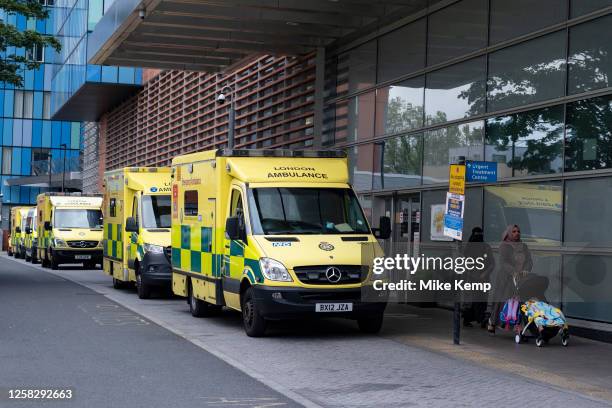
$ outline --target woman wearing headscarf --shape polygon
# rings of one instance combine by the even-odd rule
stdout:
[[[490,245],[484,242],[483,231],[481,227],[474,227],[468,241],[463,253],[464,257],[474,259],[483,258],[484,268],[481,270],[471,270],[469,278],[471,282],[490,282],[490,276],[495,267],[495,260]],[[487,294],[475,292],[469,300],[464,303],[463,315],[464,319],[463,326],[471,327],[471,322],[476,321],[484,328],[486,324],[485,314],[487,305]]]
[[[499,315],[507,299],[513,296],[515,288],[515,282],[524,277],[531,271],[533,264],[531,254],[526,244],[521,241],[521,235],[519,226],[515,224],[508,226],[504,232],[499,248],[500,258],[500,264],[495,281],[494,295],[491,313],[489,320],[488,331],[493,334],[499,321]]]

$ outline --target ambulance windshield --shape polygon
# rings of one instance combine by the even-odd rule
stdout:
[[[95,209],[62,209],[60,208],[55,211],[54,218],[54,227],[59,228],[89,228],[93,229],[98,228],[102,228],[102,214],[101,210]]]
[[[358,201],[352,190],[340,188],[256,188],[251,190],[249,196],[252,226],[254,234],[278,235],[285,234],[369,234],[370,231]]]
[[[142,207],[143,227],[148,229],[153,228],[171,228],[171,200],[170,195],[156,195],[154,196],[146,195],[142,197]]]

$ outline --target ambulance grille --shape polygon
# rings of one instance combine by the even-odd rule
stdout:
[[[88,241],[82,240],[84,241],[78,240],[80,241],[67,241],[68,246],[72,248],[94,248],[98,246],[98,241]]]
[[[367,267],[359,265],[325,265],[323,266],[307,266],[295,267],[294,271],[297,277],[302,283],[318,285],[343,284],[351,284],[363,282],[367,275]],[[329,268],[335,268],[335,272],[339,271],[340,275],[339,279],[332,276],[333,281],[330,281],[327,277]]]

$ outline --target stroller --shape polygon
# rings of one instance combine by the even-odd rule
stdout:
[[[515,340],[517,344],[524,342],[531,337],[535,337],[537,347],[541,347],[555,336],[559,335],[563,346],[569,346],[569,329],[565,318],[561,310],[547,303],[544,293],[548,287],[548,278],[536,275],[529,275],[520,282],[515,282],[517,296],[508,300],[500,314],[500,320],[508,326],[513,326],[515,330]]]

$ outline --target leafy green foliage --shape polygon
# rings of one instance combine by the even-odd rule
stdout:
[[[27,50],[42,49],[48,45],[57,51],[61,51],[61,46],[59,42],[51,36],[40,34],[33,30],[25,30],[20,32],[15,26],[8,24],[4,21],[0,21],[0,52],[6,52],[9,47],[23,48]],[[5,59],[0,59],[0,81],[12,84],[17,87],[23,87],[23,70],[37,69],[41,63],[36,60],[34,52],[26,52],[26,56],[19,56],[14,54],[6,55]],[[44,19],[48,18],[48,12],[37,0],[0,0],[0,9],[4,10],[7,15],[19,14],[31,19]]]

